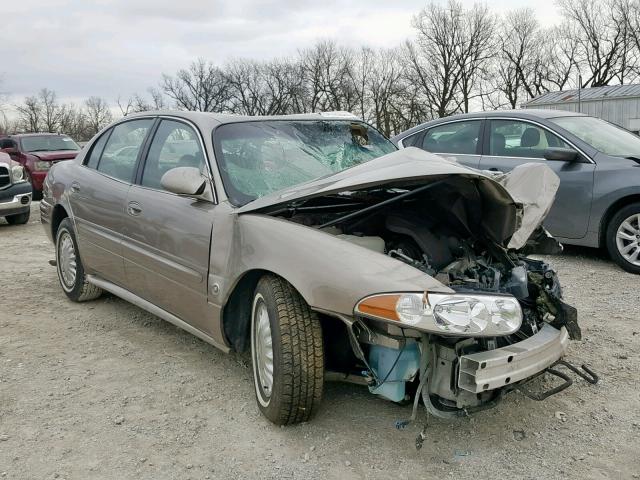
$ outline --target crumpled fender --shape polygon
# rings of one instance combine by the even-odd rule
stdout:
[[[228,266],[233,272],[231,278],[239,278],[247,271],[258,269],[272,271],[292,284],[310,306],[314,308],[351,316],[357,302],[368,295],[392,292],[422,292],[426,290],[448,293],[454,292],[432,277],[406,264],[381,253],[375,252],[316,229],[266,215],[256,214],[246,214],[237,217],[234,246],[240,250],[230,257],[239,263]]]

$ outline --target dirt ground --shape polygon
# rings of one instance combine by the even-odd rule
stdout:
[[[640,320],[638,316],[640,277],[623,272],[595,250],[570,249],[562,256],[548,259],[559,271],[568,301],[578,307],[584,339],[570,345],[569,360],[589,363],[602,377],[595,387],[578,378],[570,389],[539,403],[512,392],[497,408],[452,422],[430,418],[423,449],[417,451],[414,445],[425,416],[402,432],[394,429],[394,421],[409,417],[410,408],[397,406],[369,394],[365,387],[339,383],[327,383],[321,410],[310,423],[279,429],[261,417],[255,403],[248,355],[226,355],[189,334],[111,295],[83,305],[69,302],[60,289],[54,268],[46,263],[53,258],[53,249],[42,231],[34,203],[32,219],[27,226],[10,226],[0,219],[0,479],[91,479],[326,478],[330,479],[375,478],[411,479],[424,478],[594,478],[640,478]]]

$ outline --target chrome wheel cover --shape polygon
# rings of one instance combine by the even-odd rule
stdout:
[[[273,346],[269,315],[267,306],[262,295],[257,294],[254,300],[252,316],[252,345],[253,355],[254,377],[259,401],[263,406],[267,406],[272,393],[274,365]]]
[[[74,243],[69,232],[65,231],[60,234],[58,241],[58,255],[57,262],[59,277],[61,281],[63,288],[68,291],[72,290],[74,287],[76,282],[77,268],[77,260]]]
[[[630,216],[621,223],[616,233],[616,245],[619,253],[626,261],[636,266],[640,266],[640,213]]]

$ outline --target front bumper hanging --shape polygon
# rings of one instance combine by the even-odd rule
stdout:
[[[472,393],[479,393],[504,387],[534,376],[544,371],[563,357],[567,349],[569,338],[567,330],[563,327],[559,330],[549,325],[545,324],[538,333],[520,342],[500,348],[461,356],[458,377],[458,387]]]

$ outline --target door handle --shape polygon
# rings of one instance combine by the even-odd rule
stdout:
[[[134,202],[130,202],[127,207],[127,213],[132,216],[137,216],[141,214],[142,213],[142,209],[138,203]]]
[[[489,171],[496,174],[504,174],[504,172],[494,167],[490,168],[487,170]]]
[[[79,183],[75,182],[72,182],[71,187],[71,191],[74,193],[79,193],[81,189]]]

